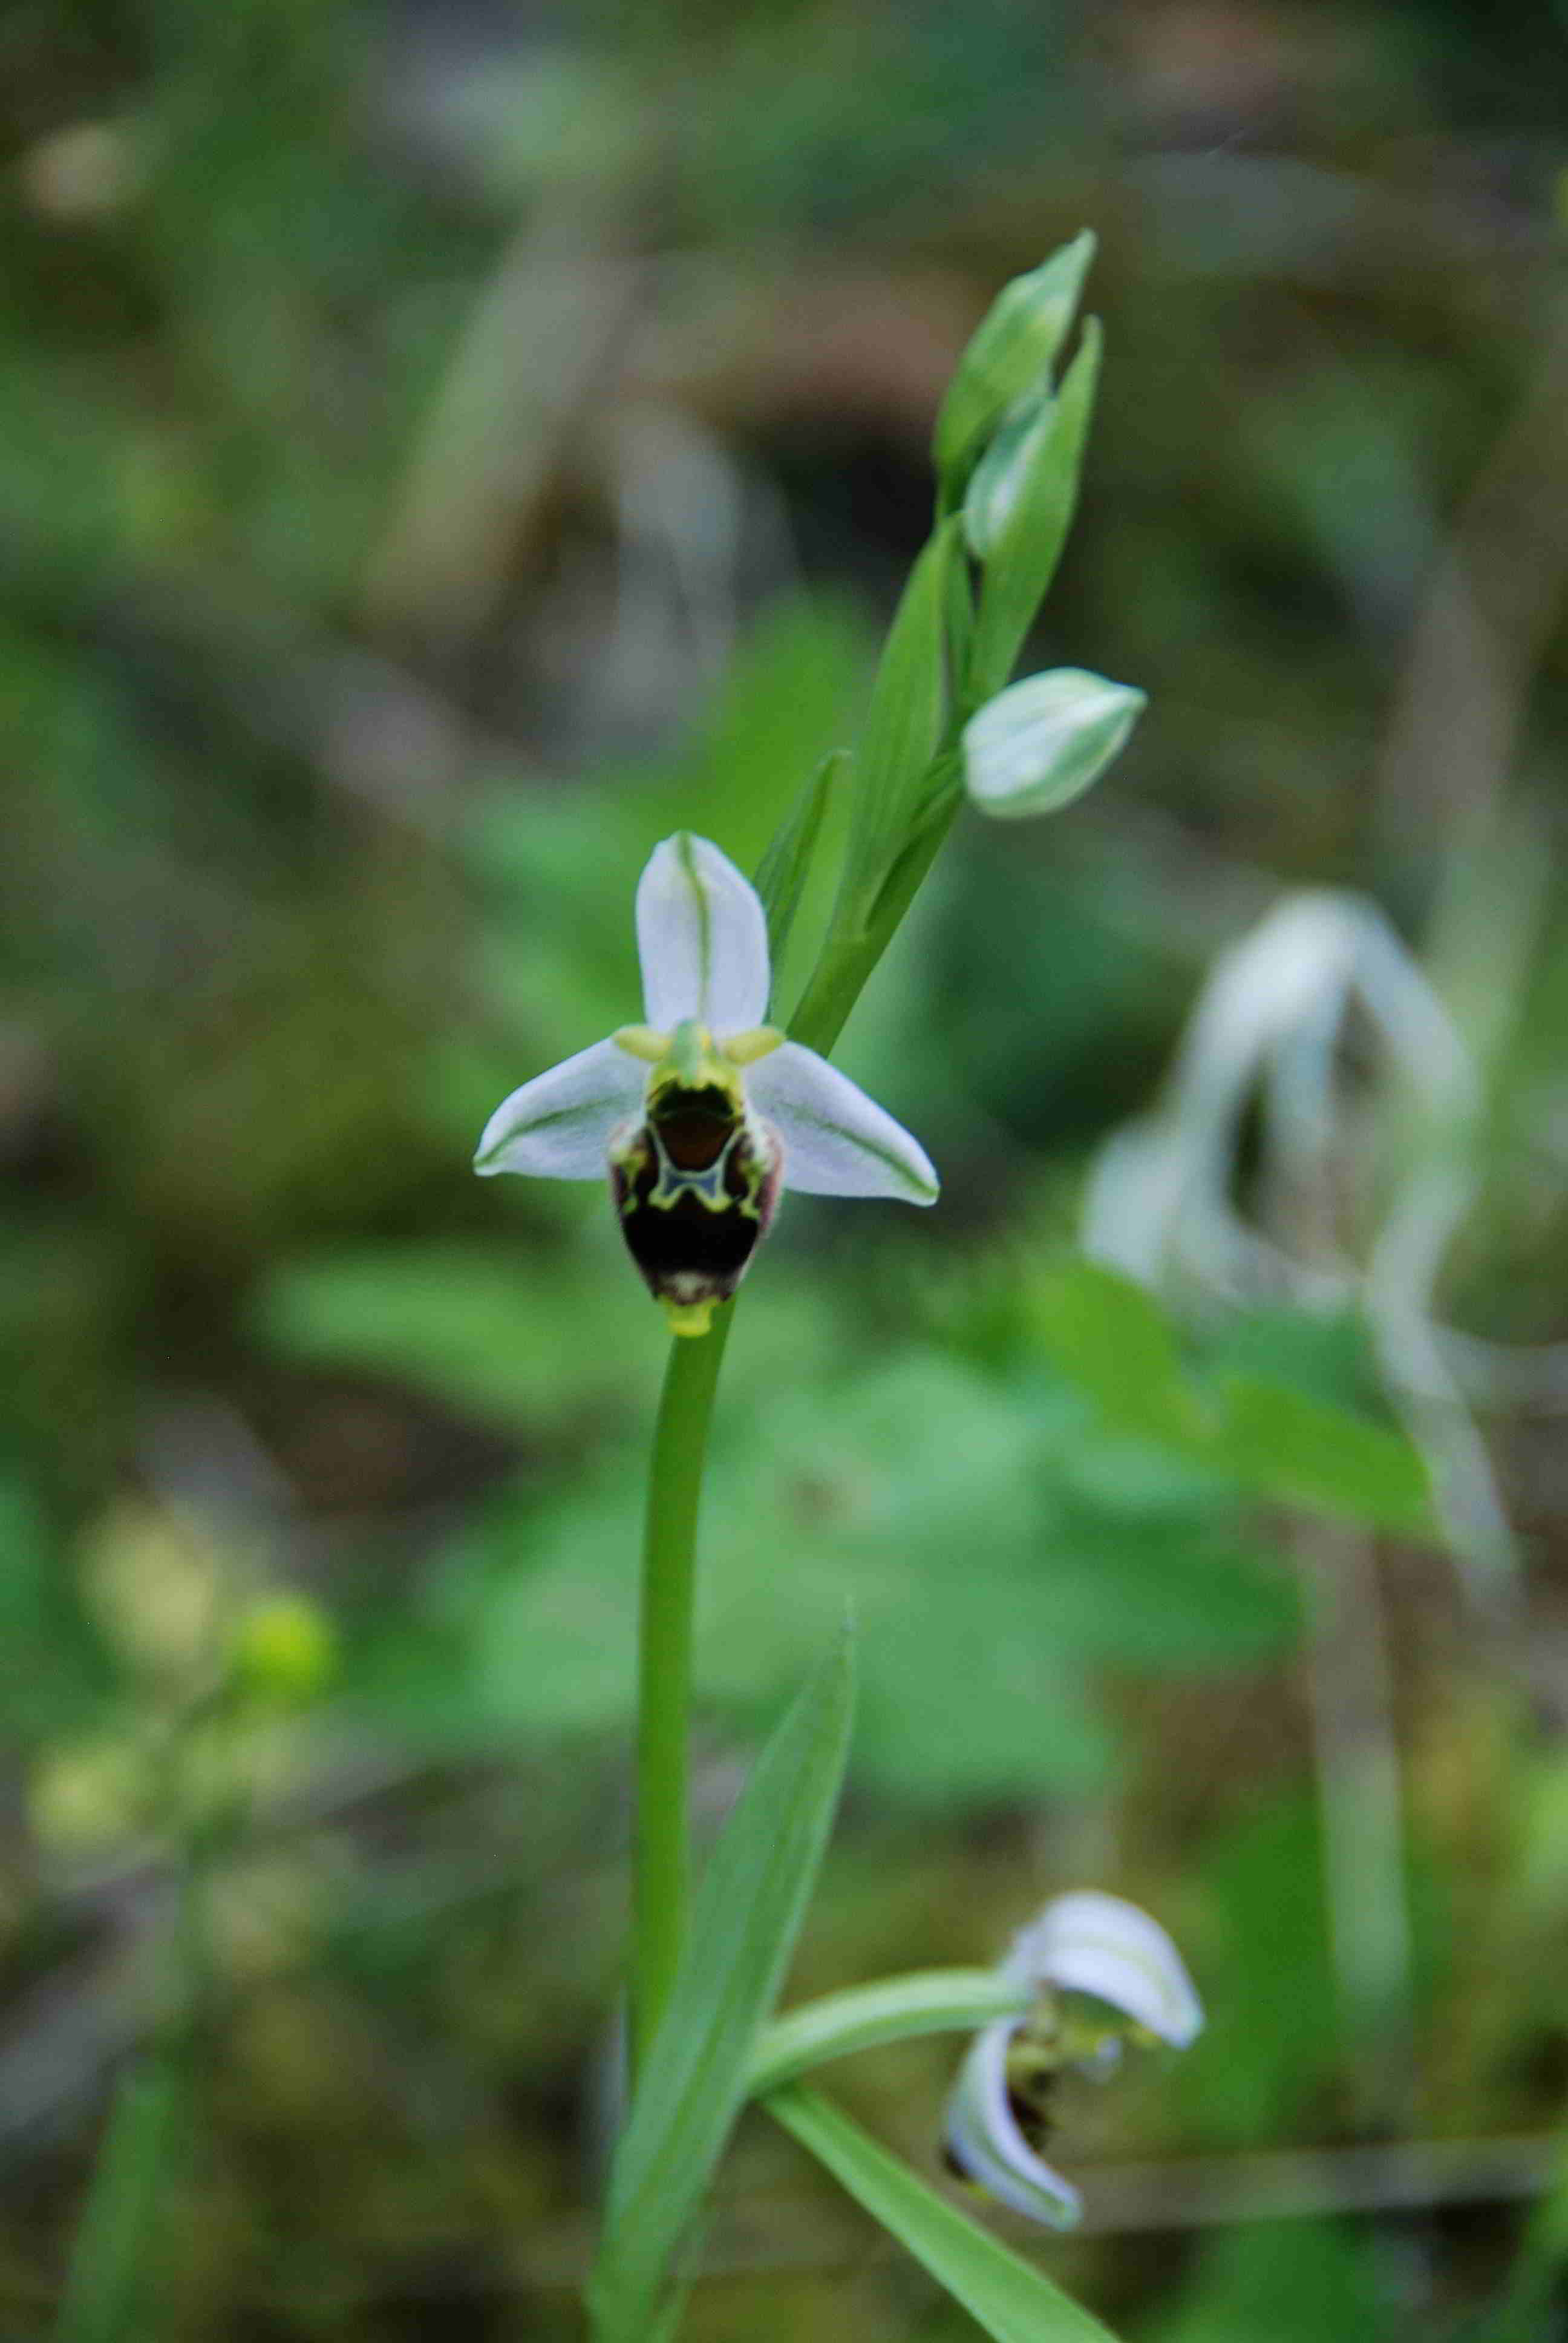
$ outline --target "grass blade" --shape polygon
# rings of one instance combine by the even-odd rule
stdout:
[[[156,2246],[159,2199],[167,2183],[186,2094],[184,2067],[172,2056],[163,2052],[126,2074],[118,2087],[74,2247],[54,2343],[120,2343],[120,2338],[146,2330],[143,2324]]]
[[[830,2103],[795,2086],[788,2086],[764,2101],[770,2114],[820,2161],[868,2213],[891,2233],[999,2343],[1111,2343],[1110,2331],[1032,2267],[955,2208]]]
[[[757,872],[755,884],[767,915],[769,957],[776,984],[832,800],[852,766],[849,751],[839,749],[829,753],[805,787],[769,849]]]

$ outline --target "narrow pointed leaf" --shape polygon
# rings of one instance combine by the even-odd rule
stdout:
[[[143,2323],[156,2289],[156,2237],[160,2198],[170,2187],[176,2137],[186,2115],[186,2077],[173,2056],[161,2055],[127,2075],[119,2086],[76,2235],[55,2335],[56,2343],[109,2343],[147,2329]]]
[[[976,602],[969,561],[954,558],[946,567],[947,614],[946,639],[947,669],[955,699],[964,696],[970,669],[976,619]]]
[[[654,2326],[667,2274],[746,2097],[758,2038],[777,1998],[828,1838],[846,1759],[852,1701],[852,1658],[847,1634],[791,1706],[764,1750],[709,1862],[696,1902],[689,1944],[611,2165],[604,2236],[588,2294],[597,2343],[645,2343]]]
[[[876,678],[859,756],[859,773],[846,883],[850,908],[859,908],[880,882],[887,862],[900,840],[942,736],[948,701],[946,643],[952,598],[949,583],[950,567],[960,558],[961,527],[956,517],[935,530],[915,565],[891,628]]]
[[[830,2103],[791,2084],[765,2100],[769,2112],[822,2163],[869,2215],[890,2232],[999,2343],[1111,2343],[1109,2330],[1037,2270],[952,2206]]]
[[[1012,457],[1018,469],[1017,488],[997,493],[1003,512],[987,552],[971,668],[971,693],[978,705],[1006,685],[1021,646],[1052,578],[1073,515],[1099,371],[1101,339],[1097,320],[1085,321],[1081,344],[1056,397],[1038,414]]]
[[[808,881],[833,795],[842,786],[853,762],[848,750],[830,751],[809,780],[764,856],[754,882],[767,917],[769,950],[775,983]]]
[[[1014,406],[1032,390],[1048,383],[1051,367],[1069,330],[1095,249],[1095,237],[1087,229],[1035,269],[1011,280],[999,295],[969,343],[944,398],[933,435],[933,457],[950,502],[961,495],[964,478],[984,444]]]
[[[766,2027],[758,2044],[749,2086],[752,2095],[762,2096],[824,2062],[887,2043],[940,2031],[967,2031],[1028,2012],[1033,1989],[1004,1979],[995,1968],[935,1970],[890,1978],[821,1997],[787,2011]]]

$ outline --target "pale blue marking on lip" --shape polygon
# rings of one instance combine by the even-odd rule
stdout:
[[[714,1163],[705,1169],[687,1169],[671,1163],[655,1126],[649,1125],[649,1131],[660,1164],[659,1179],[647,1199],[648,1205],[668,1210],[684,1194],[694,1194],[707,1209],[717,1212],[728,1209],[739,1201],[729,1196],[723,1183],[729,1159],[741,1133],[739,1129],[731,1133]]]

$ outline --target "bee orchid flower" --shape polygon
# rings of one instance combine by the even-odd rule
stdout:
[[[786,1186],[809,1193],[934,1202],[939,1184],[927,1155],[910,1134],[829,1063],[765,1021],[771,983],[766,919],[755,890],[713,843],[679,832],[657,847],[638,884],[635,916],[647,1021],[625,1027],[519,1087],[490,1116],[475,1158],[477,1172],[572,1179],[608,1178],[621,1230],[636,1264],[679,1335],[705,1334],[715,1305],[734,1293]]]
[[[1018,1933],[999,1969],[1003,1977],[1035,1995],[1035,2006],[1026,2016],[1003,2018],[981,2030],[968,2053],[949,2107],[944,2145],[951,2167],[1015,2211],[1054,2227],[1070,2226],[1082,2210],[1078,2192],[1038,2152],[1050,2130],[1049,2101],[1059,2077],[1069,2068],[1102,2077],[1118,2063],[1124,2042],[1157,2040],[1185,2048],[1202,2027],[1202,2010],[1183,1965],[1165,1931],[1139,1907],[1113,1896],[1083,1890],[1052,1899],[1031,1925]]]

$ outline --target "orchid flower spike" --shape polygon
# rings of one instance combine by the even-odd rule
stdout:
[[[1138,1906],[1111,1895],[1083,1890],[1055,1898],[1012,1941],[1000,1974],[1039,1996],[1028,2016],[1000,2019],[980,2033],[968,2054],[948,2110],[945,2148],[953,2167],[1010,2208],[1054,2227],[1070,2226],[1082,2210],[1079,2194],[1038,2152],[1050,2127],[1048,2102],[1064,2068],[1102,2077],[1118,2063],[1124,2041],[1155,2038],[1185,2048],[1201,2029],[1203,2014],[1185,1967],[1165,1931]]]
[[[619,1031],[522,1085],[490,1116],[476,1156],[476,1170],[568,1179],[608,1177],[623,1234],[638,1267],[679,1335],[706,1334],[715,1305],[735,1292],[785,1185],[810,1193],[934,1202],[939,1183],[928,1157],[914,1138],[826,1061],[764,1021],[771,984],[766,917],[755,890],[713,843],[682,831],[658,844],[641,877],[635,904],[646,1021]]]

